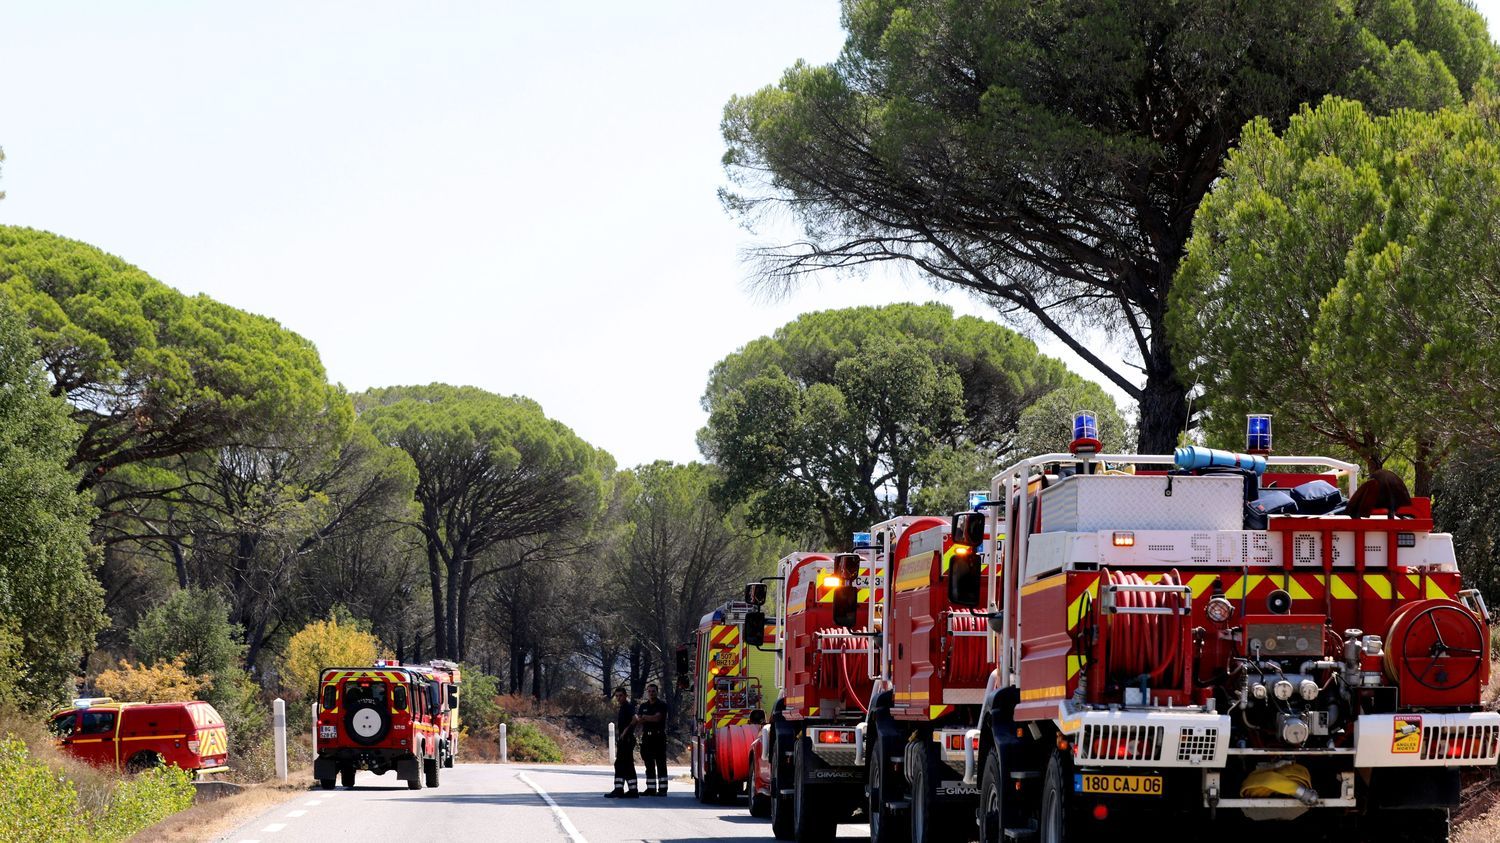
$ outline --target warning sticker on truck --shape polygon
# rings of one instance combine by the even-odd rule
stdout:
[[[1413,754],[1418,753],[1420,749],[1422,732],[1421,728],[1422,718],[1418,716],[1401,716],[1393,719],[1393,730],[1392,753]]]

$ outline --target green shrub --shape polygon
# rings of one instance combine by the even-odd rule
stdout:
[[[177,767],[163,765],[124,780],[117,786],[106,810],[94,822],[91,840],[124,840],[171,815],[189,808],[192,804],[194,793],[191,774]]]
[[[71,781],[61,777],[42,762],[32,757],[22,741],[12,736],[0,742],[0,839],[8,841],[66,841],[83,840],[85,828],[79,820],[78,794]]]
[[[461,723],[469,732],[488,735],[493,734],[501,722],[509,722],[498,702],[499,690],[499,678],[484,673],[476,667],[467,664],[461,666],[462,671],[461,696],[459,708]]]
[[[563,760],[562,752],[559,746],[549,737],[532,724],[527,722],[516,722],[509,725],[507,738],[510,760],[517,761],[559,763]]]
[[[106,792],[101,788],[89,787],[93,799],[81,800],[79,785],[30,753],[23,741],[12,736],[0,741],[0,840],[22,843],[69,843],[87,841],[122,841],[192,804],[193,792],[190,773],[174,767],[161,767],[119,781]]]

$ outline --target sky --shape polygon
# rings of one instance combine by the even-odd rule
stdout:
[[[697,460],[696,433],[706,420],[699,401],[713,363],[806,311],[901,301],[944,301],[961,313],[994,317],[984,305],[913,278],[829,276],[774,299],[754,289],[740,252],[759,240],[722,210],[715,193],[725,182],[719,121],[727,98],[773,83],[796,60],[826,64],[843,44],[836,0],[518,3],[269,2],[257,3],[8,3],[0,41],[1,224],[33,226],[97,245],[181,290],[274,318],[316,343],[330,377],[351,389],[440,381],[526,396],[626,467],[659,459]],[[1042,347],[1087,377],[1093,372],[1054,342],[1035,334]],[[1477,4],[1492,21],[1500,0]]]

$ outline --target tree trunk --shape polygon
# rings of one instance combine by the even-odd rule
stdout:
[[[1412,494],[1418,497],[1431,497],[1434,478],[1434,457],[1430,443],[1425,441],[1418,441],[1414,461],[1414,486]]]
[[[446,619],[447,623],[446,630],[447,646],[440,657],[457,660],[462,660],[458,656],[459,643],[457,621],[458,600],[461,560],[459,551],[455,550],[450,557],[447,567]]]
[[[612,698],[613,690],[613,671],[618,658],[618,652],[612,648],[601,648],[601,683],[605,699]]]
[[[434,652],[441,658],[447,656],[447,640],[445,636],[446,623],[442,582],[442,563],[439,553],[429,537],[427,551],[429,566],[430,585],[434,622]]]
[[[543,669],[540,657],[540,653],[533,651],[531,658],[533,668],[532,681],[532,693],[533,697],[539,706],[543,698]]]
[[[1165,327],[1161,318],[1153,318],[1149,353],[1143,362],[1147,377],[1139,403],[1138,453],[1171,455],[1188,423],[1187,390],[1179,381],[1165,337]],[[1111,444],[1105,442],[1105,451],[1110,450]]]

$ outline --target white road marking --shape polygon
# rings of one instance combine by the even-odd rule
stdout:
[[[303,804],[309,807],[314,807],[318,806],[322,804],[322,800],[311,799],[304,802]]]
[[[286,816],[289,818],[298,818],[304,816],[307,812],[304,810],[294,810],[287,813]]]
[[[523,771],[517,774],[517,778],[529,786],[547,803],[563,830],[573,843],[587,843],[586,839],[582,836],[559,806],[546,791],[529,778]]]
[[[267,826],[262,829],[263,832],[273,833],[281,831],[286,827],[286,823],[274,823]]]

